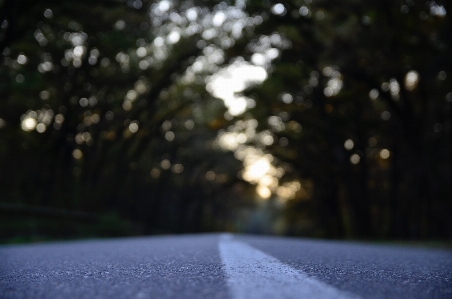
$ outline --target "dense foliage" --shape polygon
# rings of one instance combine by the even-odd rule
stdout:
[[[24,236],[62,236],[231,230],[331,237],[388,238],[442,238],[452,236],[452,68],[452,5],[438,1],[344,1],[302,0],[277,2],[263,1],[153,1],[137,0],[61,1],[31,1],[3,0],[0,4],[0,51],[2,55],[0,75],[0,204],[2,239]],[[244,79],[246,89],[229,87],[220,79],[235,76],[227,73],[233,68],[240,73],[268,72],[266,77]],[[223,87],[240,92],[228,102],[220,95]]]
[[[449,216],[452,208],[451,194],[452,168],[452,110],[451,75],[452,23],[450,17],[450,6],[432,1],[375,1],[368,3],[355,1],[303,1],[263,6],[257,1],[247,6],[250,13],[270,11],[266,20],[255,32],[255,37],[244,42],[243,51],[252,59],[261,52],[266,37],[276,32],[291,43],[274,62],[269,78],[262,86],[248,92],[259,103],[250,113],[263,119],[260,126],[271,130],[279,141],[268,148],[281,161],[293,167],[294,175],[313,180],[314,190],[312,201],[293,200],[287,206],[287,214],[296,233],[306,232],[315,228],[325,229],[322,233],[338,236],[348,235],[366,237],[439,237],[451,234],[452,223]],[[274,125],[282,121],[282,128]],[[305,219],[299,216],[305,212]]]

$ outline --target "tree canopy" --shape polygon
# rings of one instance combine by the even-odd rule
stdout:
[[[265,1],[173,1],[119,0],[40,2],[3,0],[0,4],[0,50],[2,57],[0,72],[0,212],[2,216],[2,240],[22,236],[63,236],[206,231],[219,230],[262,232],[323,237],[386,238],[443,238],[452,236],[452,191],[450,183],[452,179],[452,39],[451,4],[439,1],[341,1],[301,0],[277,2]]]

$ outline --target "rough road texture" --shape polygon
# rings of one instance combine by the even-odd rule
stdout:
[[[0,246],[0,298],[207,298],[232,298],[218,247],[221,236],[217,234],[132,238],[109,240],[94,240],[28,245]],[[452,251],[429,250],[339,242],[269,237],[261,237],[237,235],[234,239],[246,243],[289,266],[342,291],[364,298],[452,298]]]

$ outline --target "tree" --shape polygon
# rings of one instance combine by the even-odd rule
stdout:
[[[272,51],[280,54],[271,65],[267,65],[270,75],[263,85],[246,92],[258,103],[247,117],[256,117],[262,130],[271,130],[276,142],[267,147],[267,151],[292,168],[293,175],[313,181],[313,194],[310,202],[294,199],[287,206],[287,213],[292,216],[298,208],[299,217],[290,216],[294,227],[296,221],[306,217],[306,211],[311,211],[309,229],[312,234],[312,225],[320,229],[319,235],[367,237],[442,237],[452,235],[451,223],[447,215],[451,210],[451,190],[448,182],[451,178],[451,135],[450,126],[451,96],[449,84],[451,38],[450,6],[432,1],[381,2],[363,3],[352,1],[289,1],[274,4],[251,1],[247,7],[249,14],[262,14],[264,21],[251,38],[246,37],[229,51],[230,55],[240,54],[257,64],[268,64],[261,57],[271,57]]]
[[[99,215],[114,212],[138,225],[141,232],[173,231],[177,232],[212,229],[224,226],[230,214],[220,210],[225,205],[219,200],[229,196],[238,197],[234,192],[217,192],[227,187],[240,183],[235,175],[240,165],[230,153],[213,150],[210,141],[223,123],[224,106],[205,91],[204,77],[217,69],[220,61],[207,60],[207,54],[221,52],[220,38],[202,38],[204,30],[215,30],[212,20],[212,11],[226,8],[222,3],[197,6],[198,1],[169,2],[136,1],[53,2],[3,1],[0,12],[2,25],[1,49],[3,56],[1,74],[1,136],[0,165],[2,176],[0,183],[2,203],[17,204],[85,211]],[[216,168],[220,171],[217,182],[206,186],[205,172]],[[218,160],[229,161],[223,168],[215,166]],[[235,18],[241,18],[241,10],[237,9]],[[197,61],[201,68],[193,66]]]
[[[297,0],[274,3],[267,1],[92,1],[36,2],[3,0],[0,7],[2,66],[0,72],[0,170],[0,210],[13,203],[16,212],[26,210],[41,211],[44,206],[61,216],[63,210],[80,210],[107,217],[107,222],[119,217],[135,222],[141,232],[181,232],[233,228],[238,222],[240,207],[265,205],[265,209],[283,210],[283,218],[275,217],[274,231],[289,234],[336,237],[381,238],[393,237],[432,238],[452,236],[451,208],[452,148],[451,128],[452,94],[450,88],[452,26],[449,3],[437,1],[407,1],[363,3],[354,1]],[[267,78],[261,86],[251,85],[240,96],[239,107],[224,106],[219,97],[217,80],[231,68],[251,73],[257,70]]]

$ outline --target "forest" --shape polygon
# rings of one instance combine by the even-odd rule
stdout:
[[[0,242],[22,242],[55,239],[222,231],[342,239],[379,240],[445,240],[452,236],[452,2],[418,0],[375,1],[303,0],[284,1],[238,0],[211,1],[195,0],[78,0],[52,1],[0,0]]]

